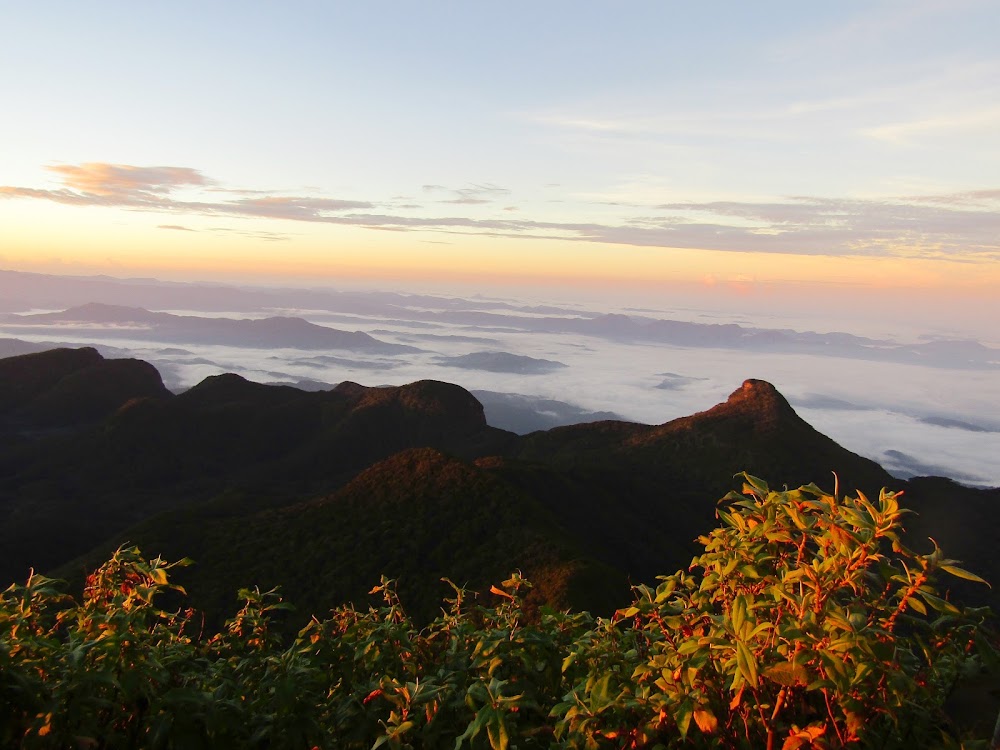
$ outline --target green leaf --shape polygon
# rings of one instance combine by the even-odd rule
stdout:
[[[507,750],[509,743],[509,738],[503,715],[497,711],[492,720],[487,726],[487,731],[492,750]]]
[[[610,687],[611,673],[606,673],[602,678],[595,683],[591,689],[590,698],[590,708],[593,713],[597,713],[609,704],[612,700]]]
[[[578,656],[578,652],[574,651],[565,657],[562,663],[561,668],[561,672],[565,673],[568,668],[577,660]]]
[[[744,490],[752,491],[762,497],[765,497],[769,492],[768,484],[763,480],[744,472],[742,475],[749,487],[745,486]]]
[[[745,597],[741,595],[737,595],[733,601],[731,612],[732,624],[734,632],[738,634],[742,631],[742,626],[745,621],[746,611],[746,602]]]
[[[701,647],[696,639],[687,639],[682,641],[677,648],[677,653],[684,656],[692,654],[699,650]]]
[[[687,735],[693,715],[693,706],[690,700],[685,700],[680,705],[674,716],[682,740],[686,739]]]
[[[960,610],[954,605],[949,602],[938,597],[924,590],[919,590],[916,595],[921,597],[925,602],[937,611],[955,615],[960,614]]]
[[[753,687],[756,688],[758,684],[757,669],[756,659],[744,642],[740,641],[736,641],[736,652],[737,666],[744,679]]]
[[[479,710],[473,720],[466,728],[463,734],[457,738],[454,746],[455,750],[459,750],[466,739],[473,739],[480,733],[483,723],[488,719],[488,711],[491,713],[490,707],[486,706]]]
[[[988,582],[982,578],[970,572],[958,567],[951,565],[943,564],[939,566],[939,568],[957,577],[971,581],[985,584],[991,586]]]
[[[763,676],[781,685],[788,686],[793,686],[797,684],[805,685],[809,683],[808,673],[804,666],[790,662],[784,662],[770,666],[762,672]]]

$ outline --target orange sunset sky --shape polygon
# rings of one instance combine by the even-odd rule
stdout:
[[[531,285],[583,290],[605,288],[751,294],[762,289],[814,302],[828,292],[912,300],[982,316],[1000,294],[1000,6],[991,2],[917,2],[687,4],[667,3],[239,3],[83,6],[68,2],[11,5],[0,11],[0,64],[4,70],[0,160],[0,267],[12,270],[321,285],[361,281],[393,285]]]

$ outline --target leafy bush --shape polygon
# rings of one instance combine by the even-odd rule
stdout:
[[[903,546],[898,535],[903,511],[895,494],[884,491],[876,503],[863,496],[839,498],[812,485],[776,493],[758,479],[745,475],[744,495],[731,493],[718,513],[723,525],[699,539],[706,551],[686,570],[664,578],[656,588],[637,586],[635,603],[615,616],[632,624],[620,631],[626,656],[610,670],[602,658],[556,710],[564,736],[583,735],[585,741],[569,741],[571,747],[594,747],[629,726],[636,746],[656,741],[666,745],[745,747],[840,747],[857,743],[879,747],[915,747],[930,741],[944,724],[943,701],[975,654],[995,664],[995,652],[982,626],[988,611],[962,609],[941,596],[934,584],[938,571],[977,581],[982,580],[945,559],[935,543],[931,554],[919,555]]]
[[[62,592],[57,582],[36,574],[0,594],[0,744],[6,747],[297,748],[531,748],[778,747],[931,747],[946,741],[945,697],[964,672],[996,663],[995,643],[985,625],[986,611],[960,608],[935,586],[939,571],[978,581],[936,549],[922,556],[906,548],[898,538],[903,511],[895,494],[884,491],[878,501],[826,494],[813,485],[778,493],[746,474],[744,491],[721,500],[720,527],[699,540],[705,548],[688,569],[660,579],[658,587],[636,586],[634,603],[608,620],[546,610],[530,622],[522,605],[530,584],[517,574],[492,590],[487,604],[455,583],[440,616],[424,629],[415,628],[396,596],[394,581],[384,578],[372,591],[381,601],[364,612],[345,605],[309,623],[289,646],[282,643],[274,618],[285,607],[276,592],[240,591],[244,606],[219,633],[204,634],[198,612],[160,610],[156,597],[179,588],[169,583],[169,569],[188,562],[146,561],[136,548],[122,548],[90,578],[79,603]]]

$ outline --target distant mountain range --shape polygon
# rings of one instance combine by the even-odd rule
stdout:
[[[316,350],[337,349],[380,354],[395,354],[419,351],[415,347],[385,342],[359,331],[348,332],[314,324],[297,317],[270,317],[259,319],[242,319],[180,315],[149,311],[143,308],[96,303],[88,303],[61,312],[14,315],[9,313],[2,319],[7,330],[20,333],[42,333],[57,334],[71,328],[77,334],[90,332],[105,338],[142,339],[168,343],[207,344],[241,347],[311,349]]]
[[[62,309],[68,306],[79,316],[97,299],[113,308],[188,310],[211,312],[268,314],[285,309],[323,311],[328,318],[355,321],[358,316],[411,326],[459,326],[477,334],[493,331],[511,331],[582,335],[618,342],[650,343],[684,347],[828,356],[859,360],[889,362],[955,369],[1000,370],[1000,350],[961,337],[905,343],[839,332],[821,332],[665,319],[650,316],[647,312],[609,313],[548,305],[519,305],[497,300],[373,291],[338,291],[313,289],[243,288],[220,284],[171,283],[150,279],[119,279],[105,276],[75,277],[0,270],[0,307],[7,329],[25,313],[37,308]],[[238,346],[256,346],[280,336],[284,346],[298,346],[301,339],[304,348],[332,347],[374,351],[372,343],[359,339],[333,344],[320,343],[325,334],[306,329],[301,323],[260,325],[255,327],[206,329],[184,316],[185,320],[154,324],[164,326],[163,336],[191,336],[195,338],[161,338],[156,340],[200,342],[234,336]],[[456,337],[413,333],[411,337],[455,341]],[[472,335],[463,337],[471,342],[489,343],[487,338]]]
[[[148,555],[191,556],[198,564],[180,574],[194,601],[215,617],[232,610],[237,587],[279,585],[303,615],[349,600],[360,602],[382,573],[398,578],[404,599],[420,616],[431,616],[444,591],[441,576],[482,589],[517,567],[536,583],[532,602],[608,611],[627,601],[628,582],[646,581],[689,564],[696,536],[713,528],[715,501],[735,486],[733,475],[745,470],[779,486],[814,482],[832,490],[836,471],[842,492],[904,489],[907,506],[919,512],[910,522],[910,545],[924,551],[932,535],[947,553],[990,580],[1000,581],[994,543],[1000,536],[1000,490],[973,490],[943,479],[894,480],[880,465],[849,452],[805,423],[770,383],[748,379],[725,402],[703,412],[655,426],[610,420],[540,431],[521,436],[488,425],[480,401],[458,386],[431,380],[377,389],[347,382],[325,391],[257,384],[232,374],[212,377],[178,396],[167,391],[153,366],[138,360],[110,360],[86,348],[49,350],[0,361],[0,582],[24,578],[31,567],[76,578],[124,540],[139,544]],[[997,605],[995,591],[970,586],[963,595]]]

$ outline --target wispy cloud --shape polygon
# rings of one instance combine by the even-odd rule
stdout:
[[[75,165],[51,165],[48,170],[60,176],[65,187],[57,189],[41,189],[0,185],[0,197],[43,199],[70,205],[112,206],[169,212],[210,214],[309,221],[321,221],[331,213],[372,208],[371,202],[296,196],[277,196],[263,192],[223,188],[197,170],[185,167],[148,167],[94,162]],[[182,188],[205,188],[210,195],[229,194],[233,199],[218,201],[195,201],[178,198],[175,193]]]
[[[177,167],[141,167],[93,163],[51,168],[62,177],[63,187],[52,189],[0,186],[0,197],[45,200],[72,205],[111,206],[184,215],[208,215],[332,224],[401,232],[430,232],[522,239],[557,239],[650,247],[841,256],[895,256],[994,261],[1000,259],[1000,189],[873,199],[838,199],[798,196],[769,201],[730,201],[619,205],[617,214],[594,221],[549,221],[532,217],[510,205],[496,207],[503,215],[485,218],[457,213],[443,216],[399,214],[400,207],[371,201],[310,196],[286,196],[223,188],[194,169]],[[488,182],[457,189],[427,184],[422,191],[452,196],[435,202],[461,207],[507,198],[511,191]],[[286,239],[286,234],[259,230],[254,236],[271,240]],[[180,196],[201,189],[216,200],[187,199]],[[178,223],[158,225],[163,228],[187,229]],[[406,204],[407,211],[422,209],[418,204]]]
[[[948,136],[953,138],[972,131],[982,131],[995,132],[1000,129],[1000,107],[987,107],[946,115],[919,118],[906,121],[882,125],[862,130],[864,135],[877,140],[894,144],[907,145],[922,137]]]
[[[112,197],[118,196],[124,199],[140,199],[154,195],[164,195],[179,187],[190,186],[206,186],[212,183],[196,170],[189,168],[164,166],[142,167],[118,164],[98,163],[86,163],[78,165],[51,165],[48,170],[60,175],[66,185],[85,194]]]
[[[919,203],[926,203],[952,206],[957,205],[985,209],[1000,210],[1000,189],[993,190],[979,190],[940,195],[930,195],[914,197],[910,200]]]
[[[372,204],[365,201],[357,201],[315,198],[269,196],[242,200],[222,205],[234,212],[250,216],[308,221],[316,221],[331,213],[371,208]]]
[[[510,190],[491,184],[478,184],[456,189],[450,189],[440,185],[423,185],[424,192],[444,192],[450,194],[451,198],[438,200],[441,203],[463,205],[479,205],[491,203],[510,194]]]
[[[271,242],[285,241],[290,239],[292,235],[285,233],[252,230],[230,227],[211,227],[206,231],[217,233],[231,234],[244,237]]]

